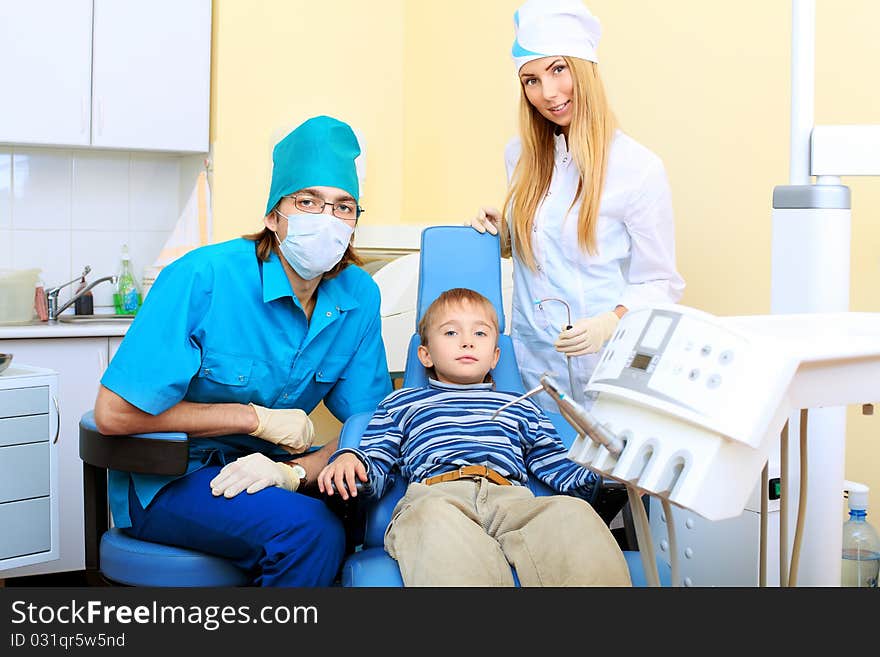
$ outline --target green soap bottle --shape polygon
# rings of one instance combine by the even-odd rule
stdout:
[[[133,274],[127,245],[123,245],[121,257],[121,267],[117,283],[117,287],[113,296],[115,312],[117,314],[136,314],[140,307],[142,299]]]

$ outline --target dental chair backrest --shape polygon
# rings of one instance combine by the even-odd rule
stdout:
[[[491,301],[498,315],[499,325],[499,344],[501,355],[492,375],[498,389],[514,392],[524,392],[517,366],[510,337],[504,334],[505,320],[502,294],[501,261],[499,239],[493,235],[479,233],[469,226],[435,226],[424,229],[421,238],[418,296],[416,318],[416,325],[409,345],[403,383],[404,387],[417,387],[427,385],[427,375],[416,354],[419,344],[418,323],[431,303],[444,291],[458,287],[474,289]]]

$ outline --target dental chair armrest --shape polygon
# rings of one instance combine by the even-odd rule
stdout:
[[[95,424],[93,411],[87,411],[80,420],[79,454],[82,461],[90,465],[102,468],[147,474],[170,475],[179,475],[185,473],[188,463],[188,435],[180,432],[161,432],[114,436],[108,436],[100,433]]]
[[[373,414],[372,412],[363,412],[352,415],[348,418],[343,425],[339,438],[338,445],[338,449],[348,448],[355,449],[359,447],[362,436]]]
[[[406,491],[407,485],[403,477],[398,474],[393,475],[394,481],[382,497],[364,499],[363,503],[366,515],[365,522],[364,543],[365,547],[383,547],[385,531],[390,523],[394,509]]]

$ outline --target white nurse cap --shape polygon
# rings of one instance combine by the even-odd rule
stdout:
[[[570,56],[598,63],[596,51],[601,33],[601,25],[598,19],[590,13],[581,0],[528,0],[514,13],[515,35],[512,53],[517,72],[527,62],[547,56]]]

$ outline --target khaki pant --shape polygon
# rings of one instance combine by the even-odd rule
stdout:
[[[526,486],[498,486],[481,477],[427,485],[412,482],[394,511],[392,520],[385,534],[385,550],[398,562],[405,586],[514,586],[511,565],[515,568],[522,586],[631,586],[625,558],[608,528],[588,503],[579,499],[562,495],[536,497]]]

